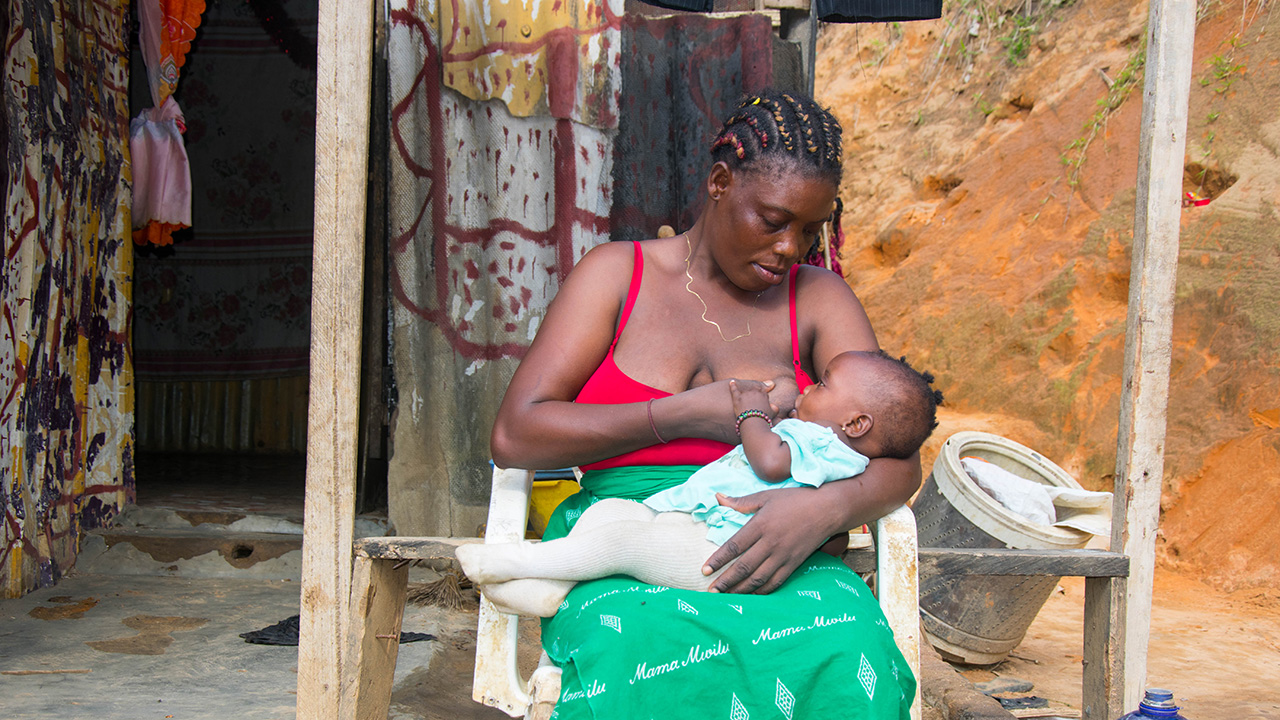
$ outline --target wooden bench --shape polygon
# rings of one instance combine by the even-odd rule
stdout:
[[[355,671],[350,672],[356,719],[383,720],[388,712],[398,650],[398,640],[405,603],[409,560],[453,558],[456,546],[481,539],[425,537],[381,537],[355,540],[349,648]],[[547,718],[559,696],[560,670],[544,661],[528,679],[522,678],[516,660],[518,617],[498,610],[482,596],[478,625],[472,699],[516,717]],[[876,571],[876,595],[901,651],[918,679],[920,642],[915,520],[909,508],[902,506],[876,523],[878,549],[851,550],[844,559],[856,572]],[[495,468],[485,542],[508,542],[524,539],[533,471]],[[919,720],[921,711],[919,687],[911,709],[912,720]]]

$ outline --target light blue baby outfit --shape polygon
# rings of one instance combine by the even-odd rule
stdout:
[[[824,426],[788,417],[777,423],[772,429],[790,448],[792,477],[774,484],[761,479],[752,471],[741,444],[725,455],[696,471],[686,482],[648,497],[643,503],[657,512],[686,512],[708,526],[707,539],[720,546],[731,537],[750,519],[750,515],[719,505],[715,496],[717,492],[729,497],[740,497],[764,490],[794,487],[817,487],[827,482],[851,477],[864,471],[870,459],[842,443],[833,430]]]

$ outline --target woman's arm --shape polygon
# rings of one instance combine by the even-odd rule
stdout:
[[[768,593],[780,586],[801,562],[833,535],[876,520],[908,500],[921,483],[919,454],[907,459],[878,458],[871,460],[865,472],[858,476],[814,488],[772,490],[739,499],[726,499],[723,503],[742,512],[756,512],[750,521],[708,560],[706,572],[710,573],[738,558],[712,585],[714,591]],[[812,370],[819,376],[833,357],[848,350],[874,350],[879,347],[864,308],[842,278],[817,268],[802,268],[797,281],[798,316],[805,322],[800,339],[811,349]]]
[[[535,339],[514,374],[499,409],[491,436],[491,454],[497,466],[533,469],[555,468],[597,461],[656,443],[654,426],[665,440],[681,437],[706,437],[726,440],[735,439],[730,396],[725,383],[715,383],[647,403],[592,405],[572,402],[605,357],[612,342],[631,277],[634,250],[629,243],[606,243],[589,251],[566,280],[549,307]]]

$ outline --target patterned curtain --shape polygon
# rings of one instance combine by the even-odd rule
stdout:
[[[0,592],[9,598],[55,582],[73,563],[82,530],[103,525],[133,494],[133,407],[131,359],[128,350],[132,263],[128,139],[128,1],[108,0],[90,3],[67,0],[8,1],[3,90],[8,122],[6,137],[4,265],[0,280],[0,503],[3,512],[3,544],[0,548]]]

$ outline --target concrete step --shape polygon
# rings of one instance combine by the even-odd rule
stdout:
[[[174,510],[131,506],[119,515],[113,527],[90,531],[84,536],[76,566],[78,572],[112,575],[150,575],[197,578],[202,577],[235,577],[299,581],[301,574],[302,518],[268,515],[247,515],[231,512]],[[387,533],[386,519],[362,516],[356,519],[356,537],[382,536]]]

